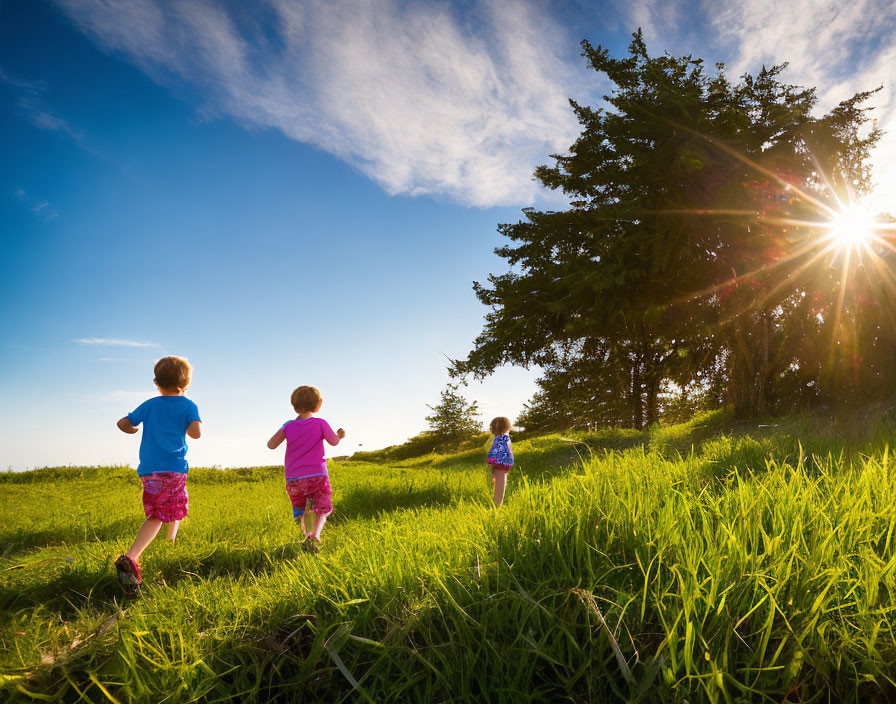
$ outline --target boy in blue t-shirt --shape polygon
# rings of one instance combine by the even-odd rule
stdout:
[[[186,488],[188,466],[185,456],[187,451],[186,434],[195,439],[201,437],[200,418],[196,404],[183,395],[192,379],[192,367],[186,358],[171,356],[159,359],[154,368],[154,381],[161,395],[144,402],[117,423],[119,429],[128,434],[136,434],[138,424],[145,424],[139,452],[140,461],[137,472],[143,483],[143,504],[146,518],[129,550],[118,558],[115,563],[119,580],[128,595],[138,595],[142,581],[138,561],[142,553],[159,532],[162,523],[168,523],[167,538],[173,542],[177,534],[179,523],[188,514],[188,494]]]

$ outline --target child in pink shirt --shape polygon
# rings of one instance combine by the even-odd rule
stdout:
[[[292,503],[294,519],[305,533],[304,513],[307,501],[311,500],[316,519],[311,521],[312,530],[307,533],[302,547],[306,552],[317,553],[319,549],[321,531],[332,508],[331,493],[324,451],[323,440],[335,447],[345,435],[345,431],[340,427],[335,433],[325,420],[314,417],[322,405],[322,396],[316,388],[308,386],[300,386],[292,393],[291,403],[299,417],[286,423],[272,436],[266,445],[271,449],[275,449],[286,439],[285,467],[286,489]]]

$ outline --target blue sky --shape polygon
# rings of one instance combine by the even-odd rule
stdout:
[[[651,49],[726,61],[734,74],[790,60],[789,81],[818,86],[823,108],[858,90],[883,85],[876,113],[884,128],[896,123],[890,67],[896,63],[896,12],[890,2],[755,2],[509,2],[376,2],[265,0],[259,2],[66,0],[27,3],[0,1],[0,407],[0,467],[136,462],[137,442],[117,432],[113,422],[152,393],[152,363],[165,354],[185,354],[195,365],[194,397],[205,419],[204,437],[190,446],[192,464],[234,466],[280,461],[263,443],[290,414],[289,393],[298,384],[318,385],[325,398],[321,416],[349,431],[345,451],[400,442],[425,427],[424,416],[446,382],[446,357],[463,357],[481,326],[484,310],[472,295],[471,283],[499,270],[497,224],[518,219],[522,206],[563,207],[556,195],[540,191],[531,176],[533,168],[570,144],[577,132],[566,98],[597,103],[606,88],[577,55],[583,37],[621,54],[633,29],[643,27]],[[535,372],[509,369],[467,389],[485,413],[515,416],[534,389]],[[881,202],[892,204],[896,143],[888,133],[875,157]]]

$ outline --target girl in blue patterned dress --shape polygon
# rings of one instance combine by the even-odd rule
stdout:
[[[490,422],[490,432],[495,436],[487,457],[487,462],[490,466],[491,472],[490,486],[494,486],[494,503],[496,507],[502,506],[506,485],[507,475],[514,462],[510,436],[511,422],[507,417],[497,417]]]

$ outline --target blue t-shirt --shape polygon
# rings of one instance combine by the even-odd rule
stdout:
[[[134,426],[145,423],[139,453],[138,477],[158,472],[169,472],[188,473],[188,466],[185,456],[187,451],[186,430],[192,422],[200,420],[198,408],[194,402],[183,396],[165,396],[161,395],[147,400],[126,416]]]

